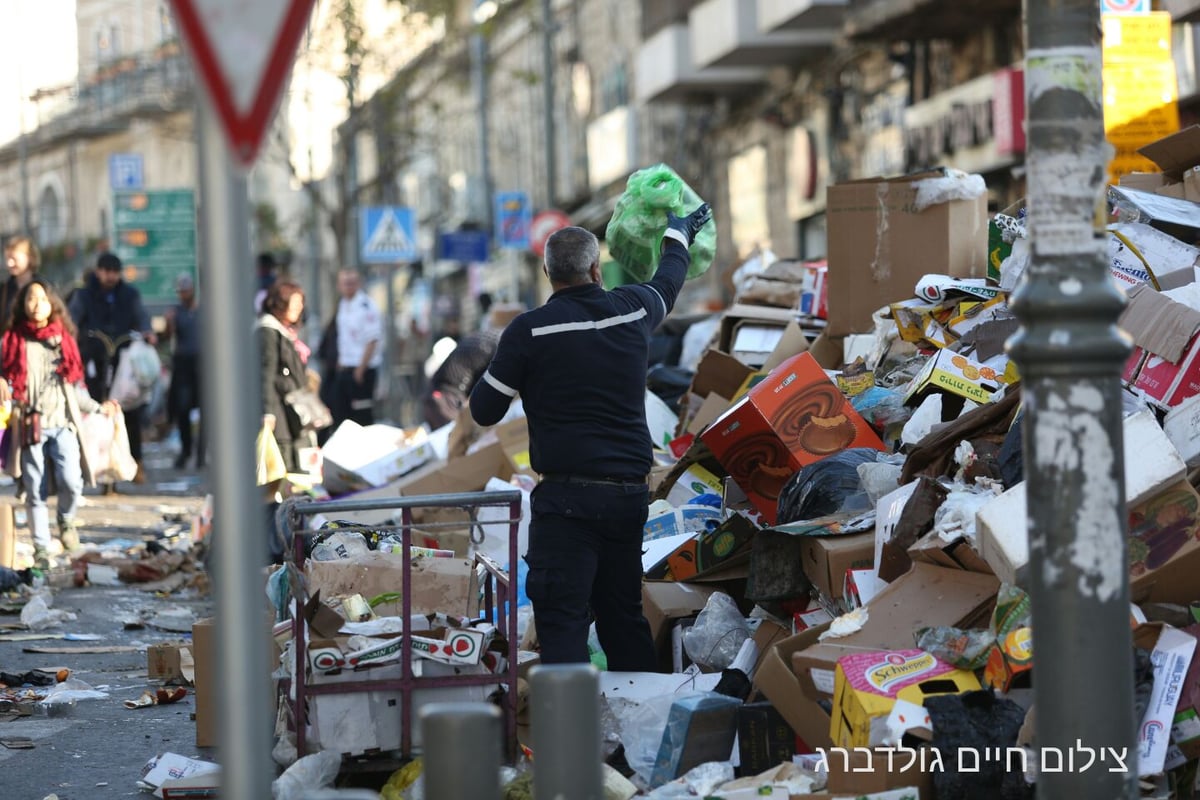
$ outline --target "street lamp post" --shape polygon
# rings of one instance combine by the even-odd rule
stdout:
[[[1098,223],[1112,150],[1104,138],[1099,6],[1094,0],[1025,0],[1028,212],[1032,257],[1023,281],[1012,296],[1012,308],[1023,325],[1009,345],[1022,377],[1024,455],[1035,666],[1036,742],[1040,765],[1079,751],[1122,753],[1126,769],[1114,771],[1111,758],[1101,769],[1038,771],[1037,797],[1137,798],[1138,794],[1129,600],[1120,372],[1130,347],[1115,325],[1125,300],[1109,279],[1104,232]],[[1089,679],[1081,682],[1076,668],[1088,664]]]

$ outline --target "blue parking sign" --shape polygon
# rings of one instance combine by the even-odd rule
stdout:
[[[532,215],[528,194],[524,192],[498,192],[495,196],[495,227],[497,244],[500,248],[527,250],[530,245],[530,230]]]
[[[110,155],[109,164],[110,185],[112,189],[121,190],[134,190],[143,188],[144,180],[144,163],[142,154],[132,153],[119,153]]]

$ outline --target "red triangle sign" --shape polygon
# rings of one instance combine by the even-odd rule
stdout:
[[[245,167],[254,162],[266,131],[271,123],[285,81],[289,74],[299,40],[308,23],[315,0],[171,0],[179,27],[229,140],[231,153]]]

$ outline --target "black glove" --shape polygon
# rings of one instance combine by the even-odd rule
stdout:
[[[712,214],[709,204],[703,203],[690,214],[684,217],[679,217],[668,211],[668,217],[667,228],[681,232],[686,236],[689,246],[693,243],[701,228],[711,220]]]

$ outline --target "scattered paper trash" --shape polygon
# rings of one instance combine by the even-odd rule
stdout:
[[[144,767],[138,784],[140,788],[151,790],[158,797],[162,797],[162,788],[165,783],[202,775],[212,775],[218,773],[220,769],[219,764],[188,758],[178,754],[168,752],[160,754],[149,760]]]

